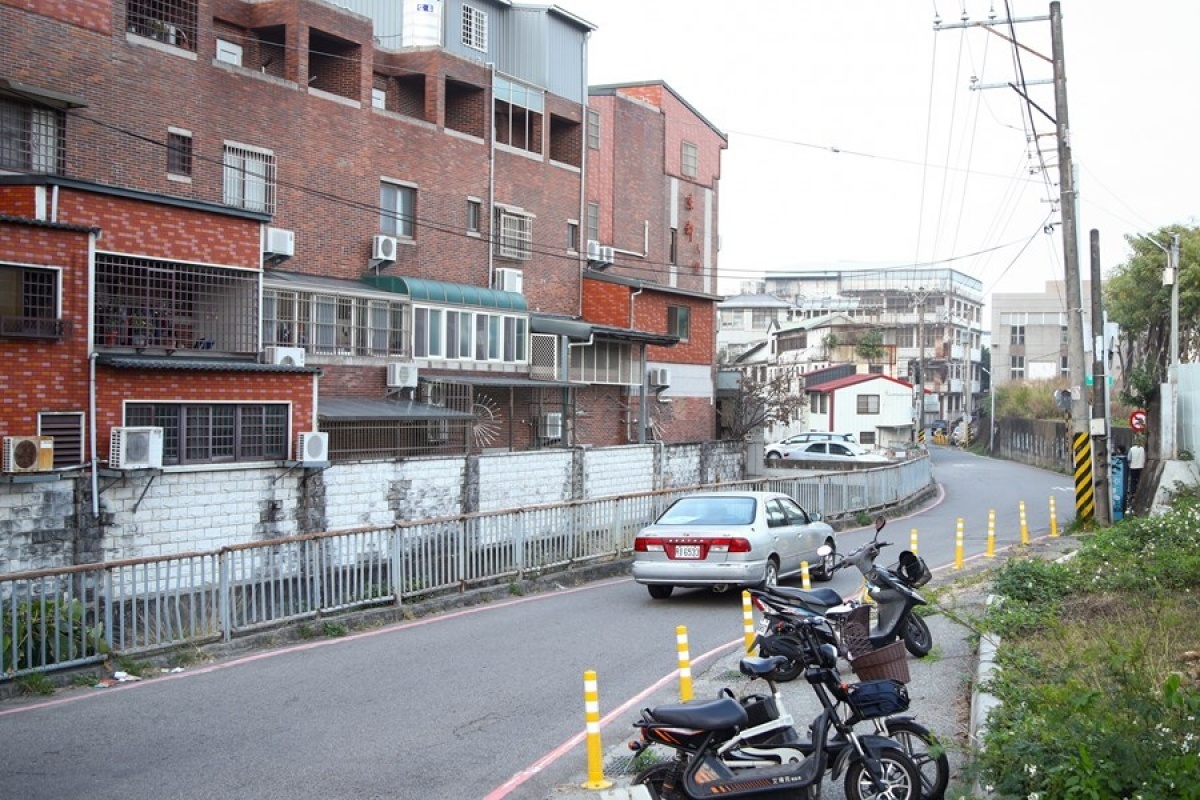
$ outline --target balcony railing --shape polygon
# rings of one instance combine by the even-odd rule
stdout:
[[[38,317],[0,316],[0,338],[38,339],[42,340],[59,341],[71,333],[71,324],[68,320]]]

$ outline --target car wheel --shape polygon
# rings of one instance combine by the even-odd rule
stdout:
[[[778,585],[779,569],[779,565],[774,556],[768,559],[765,569],[764,578],[759,587],[762,588],[774,587]]]
[[[814,568],[810,569],[810,576],[813,580],[823,582],[831,580],[834,572],[834,568],[837,558],[835,541],[831,538],[824,543],[830,548],[830,552],[819,560]]]
[[[766,462],[768,466],[775,467],[778,465],[781,460],[780,454],[776,452],[771,452],[766,455]]]
[[[647,588],[649,595],[654,599],[666,599],[671,596],[673,589],[672,585],[649,584]]]

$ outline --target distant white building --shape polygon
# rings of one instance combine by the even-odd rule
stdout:
[[[855,434],[858,442],[868,448],[903,448],[909,446],[913,438],[913,386],[907,382],[883,375],[859,373],[822,382],[806,387],[809,429]]]
[[[765,341],[772,327],[786,322],[791,316],[792,303],[770,295],[759,293],[730,296],[717,305],[718,323],[717,346],[719,361],[730,364],[754,345]]]

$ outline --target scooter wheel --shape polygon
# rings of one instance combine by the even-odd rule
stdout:
[[[876,788],[865,762],[860,758],[851,763],[847,771],[844,787],[846,800],[913,800],[918,800],[923,797],[921,778],[920,774],[913,762],[903,751],[890,747],[884,747],[879,752],[879,764],[881,775],[880,788]]]
[[[670,763],[661,763],[648,768],[640,773],[633,779],[632,784],[646,786],[654,800],[688,800],[686,795],[679,789],[666,789],[665,785],[672,776],[674,765]]]
[[[902,638],[908,653],[917,658],[922,658],[930,652],[933,645],[931,631],[923,618],[914,614],[909,614],[902,633]]]

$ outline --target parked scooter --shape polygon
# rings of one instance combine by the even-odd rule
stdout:
[[[826,770],[835,781],[845,769],[845,792],[848,800],[921,800],[921,773],[897,741],[876,735],[860,735],[839,714],[829,684],[838,682],[836,670],[837,650],[820,642],[809,626],[802,626],[800,636],[806,640],[815,658],[805,675],[823,707],[809,727],[810,738],[803,740],[789,723],[786,732],[754,698],[745,703],[726,693],[714,701],[645,708],[635,725],[643,737],[629,746],[637,752],[656,743],[676,751],[673,759],[642,772],[633,783],[648,786],[657,800],[677,800],[718,796],[768,798],[787,793],[788,798],[818,798]],[[739,667],[746,676],[766,679],[772,691],[772,701],[777,703],[778,691],[771,677],[784,660],[780,657],[743,658]],[[749,739],[768,728],[773,742],[754,743]],[[895,696],[888,708],[898,707]]]
[[[751,591],[752,599],[763,615],[760,631],[760,655],[787,655],[793,662],[774,676],[778,680],[792,680],[801,674],[804,664],[792,658],[797,651],[794,625],[809,615],[822,615],[833,623],[829,641],[835,645],[840,655],[847,659],[902,639],[908,652],[916,657],[925,657],[933,647],[932,635],[925,621],[913,612],[916,606],[927,604],[916,589],[928,582],[931,574],[923,559],[907,550],[901,553],[898,563],[890,568],[877,567],[875,561],[883,547],[891,546],[891,542],[879,541],[879,534],[887,522],[880,516],[876,521],[874,538],[838,560],[833,567],[833,572],[853,565],[865,577],[868,593],[875,607],[876,622],[865,630],[866,642],[853,642],[851,623],[870,611],[857,601],[846,601],[833,589],[804,590],[777,586]]]

